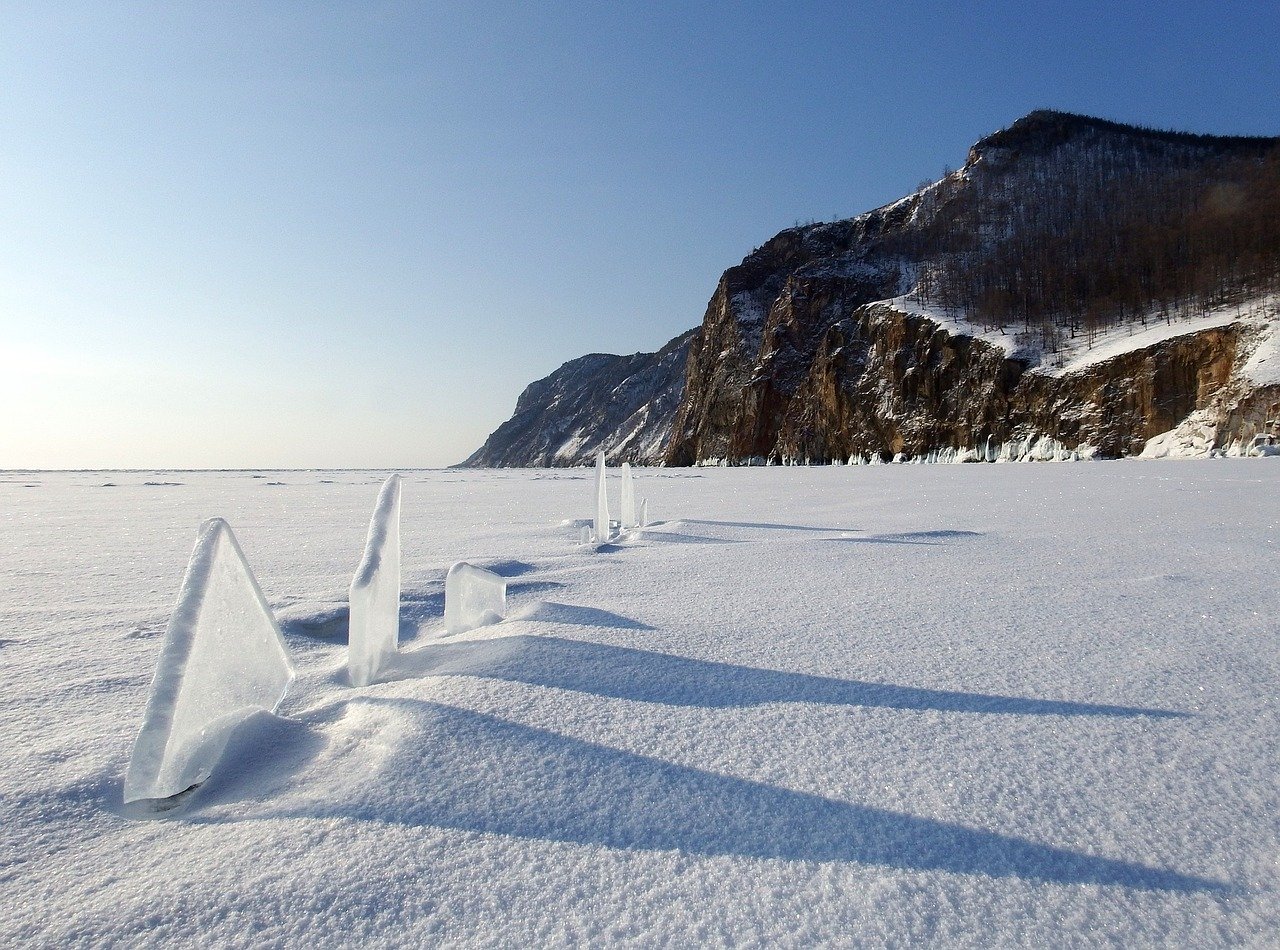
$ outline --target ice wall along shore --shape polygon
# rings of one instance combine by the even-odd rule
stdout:
[[[398,650],[399,608],[401,585],[401,559],[399,530],[401,501],[401,478],[393,473],[382,486],[369,527],[364,555],[350,586],[349,606],[348,671],[353,686],[370,685]]]
[[[294,676],[281,631],[229,525],[221,519],[211,519],[201,527],[165,637],[140,732],[136,738],[124,785],[124,802],[172,797],[208,779],[236,725],[258,708],[275,712]]]

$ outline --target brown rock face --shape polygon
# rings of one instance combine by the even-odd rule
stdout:
[[[1178,337],[1065,375],[1041,374],[979,339],[952,335],[932,321],[881,305],[863,306],[826,329],[800,382],[790,389],[759,378],[748,384],[742,394],[733,462],[762,458],[824,462],[857,456],[921,456],[940,448],[966,449],[1033,436],[1057,439],[1067,448],[1094,447],[1103,458],[1137,455],[1149,438],[1173,428],[1195,410],[1221,408],[1233,391],[1233,372],[1240,358],[1240,325],[1230,325]],[[1249,438],[1280,413],[1280,406],[1259,389],[1258,396],[1234,409],[1225,441]]]
[[[684,397],[676,413],[666,461],[679,466],[710,458],[742,459],[767,456],[776,446],[783,414],[825,338],[826,328],[857,306],[898,294],[904,279],[900,261],[880,248],[883,235],[901,232],[923,200],[917,197],[851,220],[784,231],[723,275],[688,354]]]
[[[722,275],[699,328],[652,355],[583,357],[528,388],[512,416],[467,465],[579,465],[601,449],[617,460],[685,466],[715,459],[738,463],[788,459],[818,463],[855,456],[926,455],[936,449],[973,449],[1035,437],[1054,439],[1067,449],[1089,446],[1104,458],[1138,454],[1151,437],[1173,430],[1198,409],[1207,414],[1192,421],[1218,446],[1248,440],[1280,418],[1279,386],[1255,390],[1238,371],[1251,352],[1254,332],[1244,323],[1188,334],[1063,375],[1005,355],[1005,349],[972,337],[952,335],[936,322],[883,303],[911,291],[943,307],[1038,337],[1030,343],[1052,351],[1064,336],[1131,322],[1135,314],[1158,312],[1149,294],[1141,304],[1115,304],[1123,318],[1108,318],[1097,301],[1110,299],[1081,273],[1075,309],[1057,310],[1066,272],[1053,263],[1077,261],[1055,237],[1075,226],[1080,209],[1111,208],[1092,185],[1098,181],[1175,182],[1221,167],[1226,158],[1260,160],[1280,139],[1230,139],[1143,130],[1063,113],[1036,112],[974,145],[965,167],[901,200],[851,219],[784,230]],[[953,268],[976,288],[1005,302],[998,319],[939,279]],[[1036,314],[1008,277],[1015,263],[1023,277],[1038,275],[1052,306]],[[1174,277],[1189,265],[1161,263]],[[1138,274],[1129,257],[1112,255]]]
[[[1033,436],[1052,437],[1071,449],[1092,445],[1104,458],[1138,454],[1149,438],[1175,427],[1193,410],[1212,408],[1225,396],[1239,357],[1240,328],[1234,325],[1180,337],[1061,376],[1028,370],[1022,362],[1005,358],[1002,351],[980,340],[951,335],[929,319],[905,314],[883,305],[863,307],[828,329],[805,377],[782,406],[776,439],[768,450],[754,455],[822,462],[869,454],[919,456],[941,448],[966,449]],[[1243,421],[1234,437],[1249,438],[1253,433]],[[1270,406],[1253,414],[1267,415]]]
[[[1237,363],[1238,330],[1229,328],[1177,339],[1063,377],[1041,372],[976,339],[951,336],[934,322],[874,304],[929,284],[959,255],[976,274],[1014,222],[1036,217],[1021,213],[1027,195],[1055,196],[1052,213],[1023,233],[1040,239],[1071,227],[1073,203],[1097,198],[1072,175],[1081,169],[1142,169],[1135,181],[1171,180],[1209,167],[1225,153],[1255,156],[1277,144],[1275,139],[1224,139],[1154,132],[1061,113],[1037,112],[975,145],[963,169],[893,204],[850,220],[785,230],[723,275],[689,350],[683,398],[675,414],[665,460],[674,466],[721,458],[734,462],[784,458],[821,461],[871,453],[916,455],[947,447],[961,449],[1035,435],[1054,438],[1068,446],[1091,445],[1106,457],[1138,453],[1148,438],[1173,428],[1196,408],[1224,408],[1222,393]],[[1240,432],[1249,427],[1260,410],[1231,417]],[[1064,334],[1072,329],[1064,320],[1050,332]]]

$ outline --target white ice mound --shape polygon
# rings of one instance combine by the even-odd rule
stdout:
[[[446,578],[445,595],[445,621],[448,634],[462,633],[480,626],[501,621],[506,612],[506,581],[502,576],[466,562],[459,562],[452,566]]]
[[[369,527],[364,555],[350,586],[349,601],[348,672],[353,685],[362,686],[370,684],[398,650],[401,561],[399,529],[401,501],[401,478],[393,473],[382,486]]]
[[[610,539],[611,529],[606,488],[606,473],[605,454],[602,450],[597,456],[596,469],[596,511],[593,526],[593,536],[596,543],[604,543]]]
[[[136,738],[124,785],[124,802],[172,797],[208,779],[236,725],[255,709],[276,710],[294,676],[282,634],[227,522],[212,518],[201,527],[165,637],[140,732]]]
[[[628,462],[622,464],[622,478],[620,508],[620,528],[624,530],[635,528],[637,524],[636,504],[631,467]]]

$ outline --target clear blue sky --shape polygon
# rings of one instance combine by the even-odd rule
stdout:
[[[523,386],[581,353],[650,351],[699,321],[721,270],[794,221],[849,216],[894,199],[963,160],[972,141],[1042,106],[1150,125],[1229,134],[1280,134],[1280,11],[1271,2],[1167,3],[376,3],[46,3],[4,5],[0,42],[0,467],[179,467],[434,466],[460,461],[509,415]]]

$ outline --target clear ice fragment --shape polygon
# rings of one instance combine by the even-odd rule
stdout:
[[[401,499],[401,478],[393,473],[382,486],[369,527],[364,554],[350,585],[349,604],[348,672],[353,686],[369,685],[398,651],[401,562],[399,530]]]
[[[620,529],[625,530],[637,527],[636,503],[630,463],[625,463],[621,466],[622,472],[621,496],[620,505]]]
[[[609,540],[611,531],[606,486],[606,476],[605,453],[601,450],[597,456],[596,469],[596,512],[593,525],[593,536],[596,543],[603,543]]]
[[[638,526],[642,528],[649,526],[649,511],[647,499],[643,499],[641,502]]]
[[[466,562],[457,562],[447,573],[445,591],[445,621],[448,634],[462,633],[480,626],[502,621],[506,608],[506,581],[502,576]]]
[[[169,798],[200,784],[210,776],[237,724],[258,709],[275,712],[295,674],[281,632],[229,525],[218,517],[202,524],[165,636],[140,731],[134,744],[124,786],[124,802]]]

